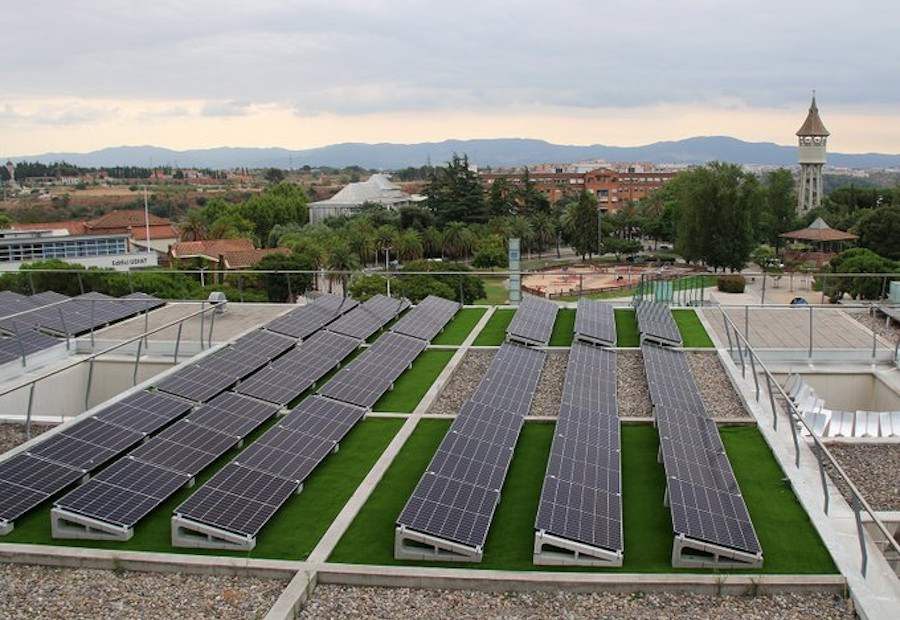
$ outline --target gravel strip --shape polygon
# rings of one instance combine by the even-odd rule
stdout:
[[[746,418],[750,417],[737,394],[716,352],[685,352],[686,357],[700,392],[701,398],[710,416],[715,419],[728,418]]]
[[[886,325],[885,316],[879,313],[875,316],[865,312],[852,311],[854,312],[847,311],[846,314],[867,328],[875,331],[878,336],[885,338],[888,342],[895,343],[900,339],[900,325],[891,319],[890,325]]]
[[[533,416],[557,416],[561,402],[563,386],[565,381],[566,371],[569,353],[564,351],[548,351],[545,360],[529,413]]]
[[[647,418],[652,416],[652,405],[645,375],[642,355],[640,351],[617,351],[617,399],[620,418],[637,417]]]
[[[442,391],[428,410],[426,414],[443,415],[456,415],[464,404],[472,395],[489,368],[496,353],[496,349],[488,349],[486,350],[469,350],[456,368]]]
[[[0,455],[25,442],[24,425],[19,423],[0,423]],[[55,425],[35,424],[31,424],[31,432],[33,437],[52,429]]]
[[[897,480],[897,475],[900,470],[900,444],[865,444],[846,442],[831,442],[826,446],[856,487],[875,511],[900,511],[900,487]],[[848,502],[852,501],[848,490],[838,479],[837,476],[832,474],[832,478]]]
[[[81,569],[66,569],[24,565],[0,565],[0,616],[6,620],[60,619],[75,620],[115,620],[132,619],[149,620],[192,619],[241,620],[264,617],[286,585],[287,581],[239,577],[131,572]]]
[[[648,593],[623,594],[603,593],[579,594],[565,592],[489,593],[470,591],[387,589],[367,587],[346,587],[319,585],[299,617],[304,620],[347,619],[395,619],[437,620],[538,619],[555,618],[561,620],[656,620],[670,618],[690,618],[694,620],[787,620],[815,618],[821,620],[850,620],[853,615],[848,601],[830,594],[814,593],[749,596],[719,596],[688,594]]]

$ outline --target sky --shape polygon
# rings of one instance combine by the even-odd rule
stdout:
[[[815,88],[821,116],[830,133],[829,151],[900,153],[900,67],[895,43],[900,4],[887,0],[844,2],[813,0],[557,0],[451,0],[252,0],[159,0],[144,4],[107,0],[43,0],[25,3],[0,0],[0,25],[6,57],[0,65],[0,153],[5,156],[88,151],[119,145],[155,145],[179,150],[225,146],[307,148],[345,142],[411,143],[474,138],[536,138],[559,144],[632,146],[702,135],[728,135],[750,141],[793,144]]]

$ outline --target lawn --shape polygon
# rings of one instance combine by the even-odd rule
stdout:
[[[395,383],[394,388],[383,395],[375,405],[372,411],[402,413],[412,413],[427,391],[455,353],[455,350],[426,350],[419,355],[413,363],[411,368],[405,371]]]
[[[574,338],[574,327],[576,315],[576,309],[572,308],[562,308],[558,311],[549,344],[551,346],[571,346]]]
[[[432,340],[432,344],[439,345],[461,345],[487,310],[487,308],[462,308],[437,336]]]
[[[3,542],[37,544],[61,544],[71,547],[85,547],[118,550],[132,550],[301,560],[306,558],[404,422],[400,419],[368,419],[359,423],[342,442],[338,452],[329,456],[305,482],[303,491],[289,500],[276,514],[258,536],[256,548],[250,552],[228,552],[220,550],[201,550],[172,547],[170,541],[170,519],[174,510],[217,470],[232,460],[237,452],[231,451],[198,478],[195,487],[179,491],[136,526],[134,537],[126,542],[75,540],[56,541],[50,536],[49,504],[17,521],[13,532],[3,538]]]
[[[482,305],[503,305],[509,303],[509,291],[506,282],[506,277],[500,276],[494,277],[490,276],[486,276],[482,278],[485,291],[485,297],[474,301],[466,300],[466,303]]]
[[[705,348],[712,348],[714,344],[703,326],[695,311],[690,309],[673,309],[672,313],[681,334],[684,347]]]
[[[657,462],[658,434],[651,425],[622,426],[623,508],[626,559],[621,569],[535,567],[532,563],[534,522],[554,428],[552,424],[529,422],[524,425],[485,547],[484,559],[480,564],[399,561],[393,558],[394,524],[450,424],[445,420],[422,420],[328,560],[334,562],[391,565],[426,565],[485,569],[663,573],[708,571],[671,568],[672,528],[668,509],[663,504],[665,477],[662,465]],[[783,473],[757,430],[751,427],[724,428],[722,437],[736,471],[764,550],[765,564],[761,572],[771,574],[816,574],[836,572],[832,561],[790,488],[782,482]]]
[[[476,346],[500,346],[506,339],[506,330],[516,311],[515,309],[497,309],[493,314],[472,343]]]
[[[617,347],[639,347],[640,341],[635,312],[630,309],[615,309],[614,312],[617,334]]]

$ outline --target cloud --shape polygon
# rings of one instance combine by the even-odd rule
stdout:
[[[237,117],[246,116],[250,111],[251,104],[246,101],[235,101],[212,102],[207,102],[202,108],[200,112],[201,116],[210,117]]]

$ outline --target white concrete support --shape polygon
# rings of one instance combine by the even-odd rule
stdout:
[[[222,549],[232,551],[250,551],[255,547],[256,541],[255,537],[239,534],[198,522],[176,514],[171,518],[171,542],[173,546],[192,548],[215,549]]]
[[[589,545],[550,534],[545,531],[535,531],[533,561],[534,565],[569,566],[618,567],[622,566],[624,557],[622,551],[615,551]]]
[[[462,562],[481,562],[483,555],[482,547],[472,547],[412,530],[400,525],[395,530],[395,538],[394,555],[396,559]]]
[[[84,539],[91,540],[124,541],[130,540],[133,535],[133,529],[120,526],[68,511],[62,508],[54,507],[51,511],[51,536],[56,539]]]
[[[763,564],[762,554],[753,554],[726,547],[692,539],[680,534],[675,536],[673,544],[672,565],[676,568],[745,569],[762,568]]]

